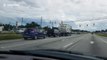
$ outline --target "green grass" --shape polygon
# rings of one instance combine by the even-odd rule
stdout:
[[[105,33],[100,33],[96,35],[100,36],[107,37],[107,34]]]
[[[0,34],[0,40],[6,40],[17,39],[21,39],[22,37],[22,35],[21,34],[17,34],[13,33],[15,34]]]

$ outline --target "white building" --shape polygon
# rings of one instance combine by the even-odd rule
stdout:
[[[0,32],[3,31],[4,26],[0,26]]]

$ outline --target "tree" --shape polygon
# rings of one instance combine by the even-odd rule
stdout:
[[[0,26],[2,26],[4,25],[0,23]]]
[[[30,22],[32,23],[27,23],[25,26],[28,28],[36,28],[36,27],[40,28],[41,26],[38,24],[34,22]]]
[[[47,30],[52,29],[47,26],[46,26],[42,28],[46,31],[49,31]]]
[[[8,31],[13,29],[14,27],[12,25],[8,24],[4,24],[1,26],[4,26],[4,29],[2,29]]]
[[[21,25],[17,27],[21,28],[25,28],[25,26],[23,25]]]

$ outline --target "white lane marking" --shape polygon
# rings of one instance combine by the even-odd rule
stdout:
[[[103,40],[102,41],[107,44],[107,41]]]
[[[68,47],[74,43],[71,43],[66,45],[65,44],[64,48]]]
[[[94,41],[90,41],[90,44],[94,44]]]
[[[80,41],[81,39],[80,40],[70,43],[64,46],[64,48],[66,48]]]

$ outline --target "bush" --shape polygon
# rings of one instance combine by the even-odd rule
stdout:
[[[101,33],[97,34],[97,35],[105,37],[107,37],[107,34],[105,33]]]

